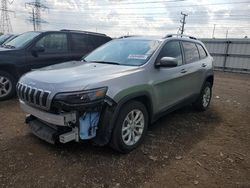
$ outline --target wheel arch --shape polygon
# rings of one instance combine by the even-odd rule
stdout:
[[[208,75],[205,80],[203,84],[204,86],[205,82],[207,82],[211,83],[212,87],[213,86],[214,80],[214,75]]]
[[[138,92],[128,95],[127,95],[116,102],[113,101],[113,105],[109,106],[110,105],[107,105],[104,112],[103,111],[103,116],[102,118],[103,122],[101,122],[102,129],[101,133],[95,141],[96,144],[100,145],[104,145],[110,142],[111,137],[120,111],[122,107],[126,104],[131,101],[138,101],[145,105],[145,106],[147,110],[150,124],[153,119],[153,111],[152,102],[150,96],[147,92]]]
[[[204,86],[206,82],[212,83],[211,84],[212,87],[214,83],[214,75],[212,74],[208,74],[210,75],[205,76],[205,78],[202,84],[202,87],[200,89],[200,93],[201,93]]]
[[[9,73],[10,74],[17,80],[19,76],[18,77],[18,73],[15,66],[13,65],[4,64],[0,64],[0,71]]]
[[[145,105],[146,108],[148,113],[149,118],[149,122],[151,122],[153,115],[153,105],[152,100],[149,93],[145,91],[146,92],[138,92],[128,95],[124,97],[120,100],[118,101],[117,106],[117,112],[118,110],[117,114],[118,114],[123,105],[124,105],[129,102],[132,101],[136,101],[140,102],[144,105]]]

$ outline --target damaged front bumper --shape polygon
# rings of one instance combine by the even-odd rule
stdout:
[[[57,142],[66,143],[72,141],[79,141],[79,132],[78,127],[75,126],[71,127],[71,126],[76,124],[77,122],[77,118],[76,112],[58,114],[53,114],[43,111],[37,109],[30,106],[26,104],[22,101],[20,101],[20,106],[22,110],[28,114],[26,118],[26,122],[29,126],[34,135],[35,135],[41,139],[46,141],[52,144],[54,144]]]
[[[52,113],[35,108],[31,106],[20,100],[20,106],[22,110],[28,114],[26,118],[26,122],[29,126],[34,135],[48,142],[53,144],[57,142],[66,143],[72,141],[76,141],[93,139],[98,145],[104,145],[108,143],[110,136],[112,127],[110,122],[113,119],[112,114],[115,107],[114,102],[108,99],[104,101],[98,105],[98,112],[96,107],[91,109],[89,105],[85,108],[82,108],[82,111],[77,111],[74,107],[71,111],[56,113]]]
[[[22,101],[20,101],[20,106],[22,110],[28,114],[31,114],[39,119],[51,124],[61,126],[69,126],[76,123],[77,119],[76,118],[76,112],[64,113],[57,115],[58,114],[53,114],[43,111],[37,109],[30,106],[26,104]]]

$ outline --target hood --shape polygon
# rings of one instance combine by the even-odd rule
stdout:
[[[59,92],[72,91],[81,90],[85,89],[88,85],[99,82],[129,74],[139,69],[138,67],[130,66],[116,65],[96,63],[88,63],[80,61],[71,61],[65,63],[54,65],[37,70],[28,73],[21,78],[19,82],[35,87],[45,89],[52,91],[56,89],[58,93]]]

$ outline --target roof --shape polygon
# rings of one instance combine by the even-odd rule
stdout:
[[[156,40],[163,41],[163,38],[159,36],[145,36],[133,35],[135,36],[132,35],[130,36],[122,36],[117,39],[119,39],[124,40],[122,39],[131,40]]]
[[[176,38],[181,40],[197,42],[201,42],[194,37],[193,36],[177,34],[169,34],[164,37],[160,36],[143,36],[135,35],[127,36],[123,36],[119,37],[119,39],[134,40],[154,40],[163,41],[169,39],[176,39]]]
[[[107,37],[111,38],[105,34],[101,33],[87,31],[75,30],[61,29],[63,30],[61,30],[57,31],[59,30],[55,30],[41,31],[34,31],[37,32],[43,33],[50,32],[65,32],[80,33],[92,35],[95,35],[100,36]]]

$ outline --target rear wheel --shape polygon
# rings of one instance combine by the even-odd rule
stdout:
[[[205,82],[205,83],[199,97],[195,103],[194,102],[194,106],[197,110],[202,111],[206,111],[209,106],[211,100],[212,94],[212,86],[210,82]]]
[[[2,101],[10,98],[14,96],[15,92],[15,88],[16,82],[13,76],[6,72],[0,71],[0,101]]]
[[[116,150],[123,153],[127,153],[131,151],[140,145],[144,138],[147,130],[148,124],[148,114],[147,110],[143,104],[139,102],[135,101],[131,101],[123,106],[118,116],[117,123],[113,131],[113,133],[111,143],[111,147]]]

